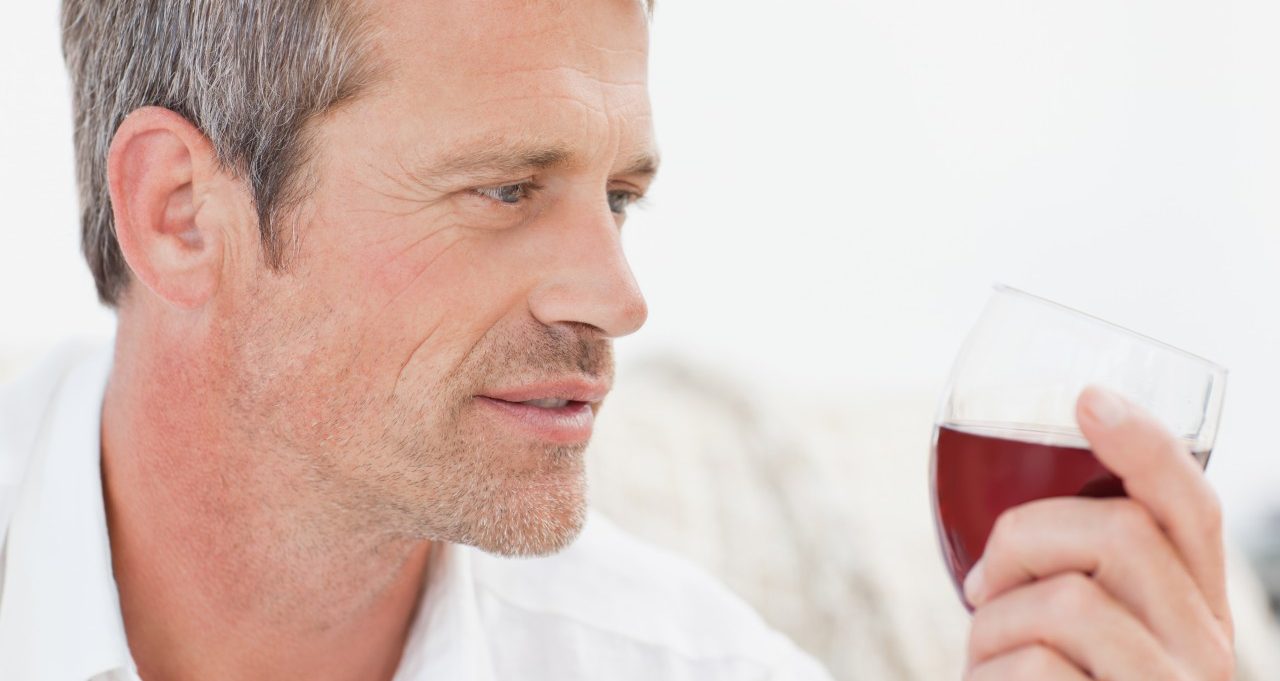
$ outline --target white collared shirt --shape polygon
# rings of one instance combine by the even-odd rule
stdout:
[[[463,545],[442,544],[432,553],[427,585],[395,681],[481,681],[770,680],[829,681],[826,671],[783,636],[769,628],[748,606],[688,562],[636,540],[593,513],[577,542],[554,556],[531,559],[502,559]],[[112,567],[100,475],[100,412],[110,365],[110,347],[66,346],[33,372],[0,391],[0,681],[138,681],[127,643]]]

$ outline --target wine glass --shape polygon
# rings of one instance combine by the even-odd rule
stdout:
[[[1011,507],[1041,498],[1061,496],[1112,497],[1125,495],[1123,484],[1095,459],[1075,422],[1075,403],[1082,390],[1091,384],[1109,388],[1149,411],[1180,439],[1203,467],[1207,464],[1219,425],[1227,370],[1211,362],[1158,341],[1022,291],[998,284],[975,327],[971,330],[957,358],[934,425],[931,470],[933,510],[944,559],[963,602],[963,580],[982,553],[997,516]]]

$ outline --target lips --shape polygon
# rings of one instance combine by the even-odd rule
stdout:
[[[573,402],[597,403],[604,399],[610,387],[607,382],[590,380],[585,378],[565,378],[484,391],[481,396],[513,403],[526,403],[544,400],[559,400]]]
[[[609,385],[603,382],[576,378],[528,384],[489,391],[476,397],[477,404],[486,410],[504,427],[524,436],[556,444],[572,444],[585,443],[590,438],[594,421],[594,408],[608,393]]]

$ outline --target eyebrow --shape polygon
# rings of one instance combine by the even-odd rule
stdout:
[[[569,164],[574,154],[566,147],[556,145],[548,146],[516,146],[492,145],[478,149],[472,149],[448,158],[440,163],[432,165],[429,169],[431,175],[439,177],[464,177],[518,174],[525,171],[542,170]]]
[[[415,179],[426,184],[464,180],[489,180],[572,165],[578,157],[568,146],[559,144],[513,144],[497,141],[491,141],[446,158],[441,162],[425,164],[413,175]],[[657,173],[659,159],[655,153],[640,152],[631,157],[619,175],[651,177]]]
[[[656,175],[660,164],[660,158],[656,153],[642,152],[631,158],[629,163],[619,175],[639,175],[647,178],[651,178]]]

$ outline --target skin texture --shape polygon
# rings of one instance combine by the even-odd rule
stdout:
[[[139,109],[117,131],[108,162],[117,233],[134,278],[120,308],[116,356],[103,411],[104,472],[114,564],[130,646],[145,679],[389,679],[395,671],[433,541],[461,542],[512,556],[554,552],[576,537],[584,518],[583,437],[540,437],[489,407],[476,396],[550,380],[572,379],[607,388],[613,379],[610,340],[640,328],[647,310],[621,250],[620,231],[627,205],[647,189],[656,163],[646,85],[647,20],[640,2],[413,2],[373,4],[372,21],[384,74],[375,87],[312,124],[314,193],[291,213],[290,263],[283,273],[264,266],[253,207],[242,180],[218,165],[206,138],[180,117],[162,109]]]

